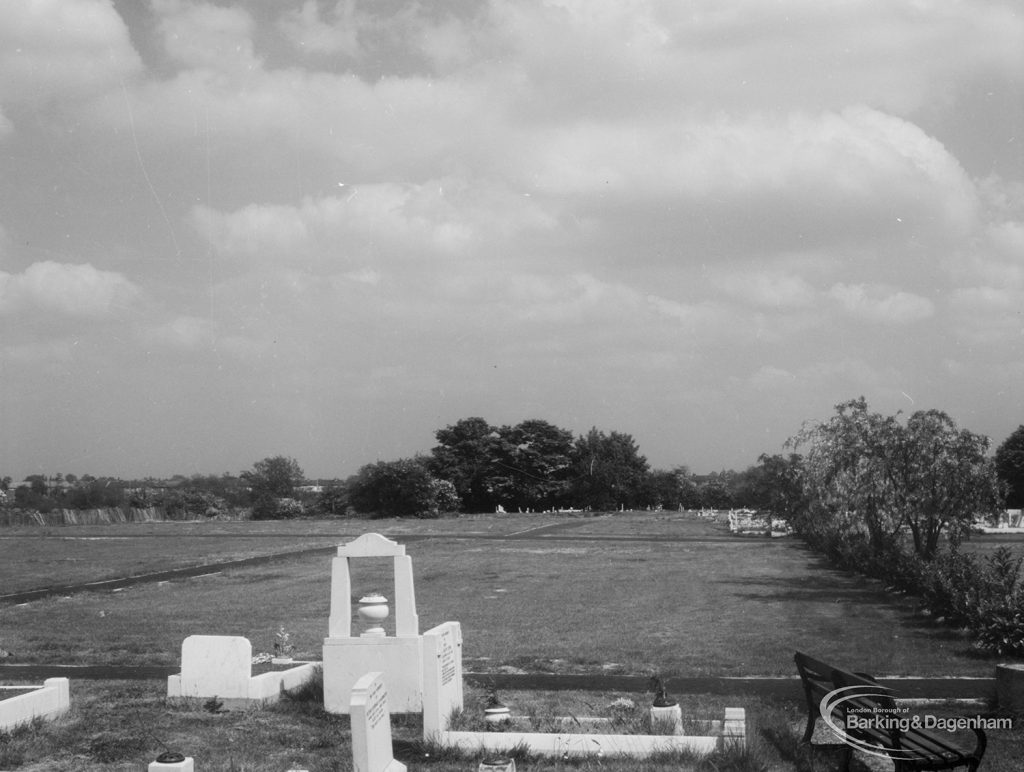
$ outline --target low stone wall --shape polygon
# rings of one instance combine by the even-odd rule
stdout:
[[[30,722],[36,718],[51,718],[65,713],[70,707],[69,679],[61,677],[47,679],[42,686],[30,687],[31,691],[20,692],[21,687],[0,688],[0,731],[7,731],[17,726]],[[14,696],[5,698],[5,692],[14,692]]]

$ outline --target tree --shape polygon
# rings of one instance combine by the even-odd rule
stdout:
[[[301,484],[304,479],[303,471],[295,459],[283,456],[277,456],[264,459],[255,463],[252,470],[241,473],[241,477],[246,480],[255,494],[265,494],[277,497],[293,497],[295,487]]]
[[[995,455],[995,461],[998,477],[1006,489],[1006,506],[1013,508],[1024,508],[1024,425],[1020,425],[997,449]]]
[[[802,459],[798,454],[791,454],[787,456],[762,454],[758,460],[758,465],[749,468],[738,476],[738,484],[733,496],[735,503],[739,506],[748,507],[768,512],[775,518],[791,520],[799,516],[806,508],[806,500],[801,482]]]
[[[459,501],[451,481],[439,480],[431,475],[427,460],[421,457],[379,462],[363,466],[356,475],[347,482],[350,503],[358,512],[383,517],[395,517],[412,516],[421,517],[438,516],[441,511],[453,511],[458,508]]]
[[[349,493],[347,488],[343,483],[337,482],[332,482],[324,486],[323,490],[317,495],[317,507],[322,513],[332,516],[339,516],[345,514],[349,504]]]
[[[471,512],[493,511],[497,502],[495,488],[504,484],[500,473],[496,474],[495,461],[499,454],[501,439],[499,431],[481,417],[469,417],[435,432],[438,445],[431,450],[430,469],[434,476],[450,481],[454,486],[465,510]]]
[[[959,428],[947,414],[938,410],[916,411],[908,420],[900,437],[902,441],[894,456],[892,476],[897,505],[912,534],[915,550],[925,560],[931,560],[937,552],[940,534],[945,530],[955,544],[966,536],[976,515],[993,513],[1001,506],[1001,495],[994,461],[988,457],[989,438]]]
[[[670,470],[656,470],[649,473],[646,479],[644,498],[643,503],[651,506],[667,508],[693,509],[700,506],[700,500],[697,487],[688,468],[683,465]]]
[[[249,484],[253,519],[271,519],[294,516],[298,510],[290,505],[286,506],[282,503],[293,498],[296,485],[301,484],[304,479],[304,473],[295,459],[283,456],[277,456],[264,459],[255,463],[252,470],[243,472],[239,475]]]
[[[829,531],[846,537],[865,530],[873,552],[878,554],[891,547],[902,525],[900,513],[895,509],[889,470],[889,456],[897,443],[898,423],[895,418],[869,413],[865,398],[861,397],[836,406],[836,414],[827,422],[806,426],[786,444],[795,449],[805,446],[809,449],[804,457],[804,490],[812,504],[805,520],[795,525],[801,530],[822,534]]]
[[[25,481],[29,483],[29,486],[32,493],[39,496],[45,496],[48,492],[48,487],[46,483],[46,479],[44,475],[36,474],[26,476]]]
[[[593,427],[586,436],[579,437],[574,444],[572,459],[572,475],[571,494],[577,505],[583,505],[596,510],[607,510],[640,506],[644,498],[644,488],[649,470],[646,458],[639,454],[638,448],[632,436],[613,431],[608,434]]]
[[[573,433],[540,419],[529,419],[513,427],[503,427],[499,431],[499,440],[493,447],[495,454],[491,465],[496,468],[492,480],[492,487],[496,495],[507,508],[534,509],[549,509],[564,502],[569,483],[573,442]],[[493,485],[500,478],[501,483]]]
[[[797,527],[813,533],[829,531],[847,537],[865,530],[873,554],[880,555],[897,546],[900,535],[905,530],[911,533],[915,552],[926,561],[934,558],[943,531],[956,541],[964,535],[976,514],[992,512],[1000,502],[994,463],[986,455],[989,439],[958,428],[947,414],[934,410],[914,412],[903,426],[896,418],[869,412],[863,397],[836,406],[836,414],[827,422],[806,427],[787,443],[792,447],[808,447],[803,462],[803,488],[811,505]]]

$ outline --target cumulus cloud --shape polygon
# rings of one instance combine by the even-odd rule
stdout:
[[[793,239],[814,235],[846,240],[850,232],[871,228],[881,234],[897,232],[903,220],[927,223],[927,229],[963,234],[976,222],[978,205],[973,183],[943,146],[911,123],[864,107],[852,107],[838,113],[719,117],[709,122],[634,124],[569,124],[551,129],[544,138],[531,137],[530,150],[515,157],[524,185],[531,181],[540,191],[587,197],[598,212],[620,206],[631,212],[671,202],[678,207],[696,208],[713,221],[716,233],[736,229],[738,210],[772,212],[772,216],[742,223],[746,229]]]
[[[189,218],[192,225],[219,252],[226,255],[259,256],[298,260],[305,262],[362,260],[371,255],[386,261],[416,261],[426,254],[466,254],[470,246],[478,246],[483,240],[510,238],[524,232],[553,229],[557,219],[528,199],[494,187],[481,186],[467,187],[457,180],[438,180],[422,185],[388,183],[341,186],[342,195],[305,199],[298,205],[251,204],[233,212],[221,212],[205,206],[194,207]]]
[[[250,14],[241,7],[225,7],[207,3],[195,3],[188,0],[153,0],[153,7],[159,17],[159,27],[167,53],[180,63],[188,67],[208,70],[247,73],[260,65],[254,53],[252,38],[254,22]]]
[[[325,18],[315,0],[305,0],[301,7],[285,12],[278,23],[292,43],[307,52],[321,54],[341,53],[351,57],[358,56],[361,52],[358,37],[359,25],[353,0],[337,3],[330,18]]]
[[[818,291],[802,276],[784,271],[756,270],[717,272],[712,278],[713,284],[730,295],[756,306],[771,308],[802,308],[811,305],[816,298]]]
[[[35,310],[77,317],[104,317],[125,310],[132,305],[141,294],[139,288],[119,273],[99,270],[88,264],[71,264],[46,261],[32,264],[21,274],[0,273],[0,312],[7,314]]]
[[[128,29],[111,4],[103,0],[10,0],[4,3],[4,21],[0,26],[0,104],[11,102],[38,105],[57,98],[80,101],[116,87],[126,78],[139,70],[140,60],[130,41]]]
[[[843,309],[856,317],[875,322],[890,323],[909,323],[932,317],[935,311],[933,302],[921,296],[880,285],[848,284],[839,283],[832,286],[828,294]]]

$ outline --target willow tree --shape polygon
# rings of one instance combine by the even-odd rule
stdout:
[[[885,416],[870,412],[863,397],[835,406],[836,414],[826,422],[809,425],[787,443],[792,447],[806,449],[803,461],[803,485],[811,505],[807,527],[811,530],[831,529],[840,535],[865,530],[872,548],[877,553],[894,544],[905,531],[911,535],[915,552],[926,561],[935,556],[943,532],[956,542],[964,536],[976,515],[992,513],[1000,506],[999,485],[993,461],[988,456],[989,438],[959,428],[947,414],[936,410],[914,412],[903,425],[897,416]]]

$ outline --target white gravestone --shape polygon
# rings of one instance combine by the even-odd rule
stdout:
[[[394,760],[391,733],[387,688],[382,673],[370,672],[358,679],[352,689],[350,702],[352,750],[354,772],[405,772],[406,766]]]
[[[454,710],[463,708],[462,645],[461,625],[457,622],[446,622],[424,633],[423,638],[423,733],[424,739],[437,739],[440,733],[448,729],[447,722]]]
[[[411,558],[404,552],[406,547],[375,533],[367,533],[348,543],[340,546],[332,563],[331,601],[328,636],[324,641],[323,656],[324,707],[328,712],[345,714],[349,711],[349,698],[354,682],[368,671],[382,672],[386,681],[392,712],[419,712],[422,708],[423,689],[422,678],[422,643],[416,611]],[[395,616],[395,636],[352,635],[352,595],[350,562],[358,558],[392,558],[394,574]]]
[[[243,699],[248,697],[252,666],[252,646],[247,638],[235,636],[214,636],[194,635],[186,638],[182,645],[181,697],[203,697],[216,696],[221,699]]]

